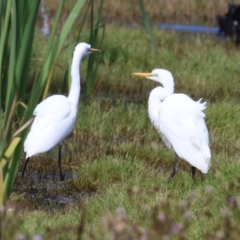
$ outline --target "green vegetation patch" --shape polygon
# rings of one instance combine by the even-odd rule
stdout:
[[[11,200],[12,204],[20,207],[16,214],[8,212],[8,218],[16,217],[17,223],[8,221],[7,226],[17,225],[11,236],[22,233],[29,237],[39,233],[46,239],[81,239],[118,239],[140,239],[140,235],[152,239],[237,239],[239,235],[239,188],[240,184],[239,173],[240,165],[239,158],[240,140],[239,136],[240,128],[240,90],[239,49],[229,42],[219,42],[207,35],[199,35],[183,36],[173,32],[153,31],[160,51],[155,54],[145,30],[139,29],[120,28],[116,26],[107,26],[106,34],[97,77],[98,81],[92,99],[86,104],[81,102],[74,133],[64,141],[63,151],[63,170],[66,174],[66,181],[59,184],[57,165],[57,149],[30,159],[25,179],[17,178]],[[170,183],[166,182],[174,162],[174,153],[165,147],[158,134],[149,121],[147,114],[147,101],[149,93],[157,84],[144,79],[136,79],[130,74],[140,71],[148,72],[157,67],[170,70],[175,78],[176,92],[186,93],[196,100],[200,98],[207,102],[206,119],[210,134],[210,145],[212,153],[212,168],[202,181],[200,171],[193,182],[190,172],[191,166],[182,160],[180,170]],[[51,91],[53,94],[62,79],[55,76]],[[81,75],[86,74],[86,63],[82,63]],[[36,40],[35,50],[40,51]],[[55,72],[60,76],[61,70]],[[64,62],[64,56],[59,61]],[[60,88],[60,92],[67,91]]]

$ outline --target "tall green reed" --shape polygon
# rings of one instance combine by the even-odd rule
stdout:
[[[141,12],[144,24],[149,36],[152,43],[152,45],[156,53],[157,53],[157,45],[155,41],[155,38],[154,38],[150,23],[148,18],[147,13],[144,6],[143,0],[138,0],[138,2]]]
[[[24,112],[21,106],[21,101],[25,100],[28,75],[34,31],[37,13],[39,8],[40,0],[32,1],[12,1],[2,0],[0,4],[0,20],[1,24],[0,35],[0,76],[1,80],[0,97],[1,114],[3,117],[3,127],[1,133],[0,158],[0,204],[2,205],[9,196],[20,156],[16,157],[13,157],[14,151],[19,145],[21,138],[12,132],[21,126],[22,122],[17,123],[15,120],[19,118]],[[19,133],[28,125],[25,125],[16,132]]]
[[[40,0],[33,1],[29,0],[22,1],[14,0],[10,1],[6,0],[2,0],[0,4],[0,22],[1,26],[0,33],[0,80],[1,78],[0,98],[1,114],[4,118],[1,136],[2,137],[0,149],[0,205],[4,204],[10,195],[22,152],[23,144],[21,140],[25,138],[26,132],[26,128],[31,122],[32,113],[42,94],[45,86],[50,84],[52,71],[62,48],[81,9],[86,0],[80,0],[75,3],[57,38],[57,28],[64,4],[66,0],[60,0],[52,30],[48,41],[39,75],[36,79],[31,90],[27,107],[24,103],[27,99],[27,88],[29,80],[29,69],[31,58],[31,51],[33,43],[36,20],[40,2]],[[12,132],[17,129],[15,134]]]
[[[89,6],[88,11],[90,11],[89,38],[89,43],[93,46],[97,46],[101,48],[103,42],[105,30],[105,25],[101,24],[101,18],[104,1],[105,0],[101,0],[97,3],[93,0],[89,1]],[[100,56],[95,54],[93,54],[89,56],[87,69],[87,79],[85,89],[83,89],[83,100],[86,101],[91,97],[93,90],[97,82],[96,74],[99,63]],[[95,9],[97,10],[95,13]]]
[[[101,0],[97,2],[93,0],[90,0],[87,10],[85,13],[86,14],[82,23],[84,24],[85,20],[89,20],[89,33],[90,31],[89,39],[89,43],[93,46],[97,46],[101,48],[103,41],[105,33],[105,25],[101,23],[101,18],[103,10],[103,6],[106,0]],[[83,95],[82,97],[84,101],[88,101],[92,95],[94,88],[97,83],[97,77],[96,75],[99,64],[99,61],[101,57],[100,55],[93,54],[89,56],[87,70],[87,79],[85,88],[83,90]],[[143,1],[144,0],[138,0],[139,7],[142,15],[143,22],[151,41],[152,45],[157,53],[157,46],[152,32],[151,25],[148,18]],[[87,18],[86,17],[88,13],[91,17]],[[82,30],[82,25],[81,28]],[[104,53],[104,48],[103,51]]]

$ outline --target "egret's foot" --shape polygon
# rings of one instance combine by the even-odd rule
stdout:
[[[65,174],[60,174],[60,180],[63,181],[65,180]]]
[[[173,170],[170,176],[168,177],[167,182],[169,182],[173,179],[177,172],[179,168],[179,165],[177,161],[177,165],[176,163],[173,167]]]
[[[170,183],[173,178],[172,174],[167,178],[166,182],[167,180],[167,183]]]
[[[177,172],[179,167],[177,166],[178,167],[174,166],[173,169],[172,173],[171,174],[167,179],[167,182],[170,182],[174,177]]]
[[[25,161],[22,172],[22,179],[24,176],[24,174],[28,163],[30,158],[27,158]]]
[[[205,179],[205,177],[201,172],[201,182],[204,183]]]
[[[65,180],[65,174],[63,174],[61,164],[62,149],[62,145],[60,144],[59,144],[58,159],[59,175],[60,173],[60,180],[63,181]]]
[[[191,170],[192,174],[192,178],[194,181],[195,177],[196,167],[193,167],[192,165]]]
[[[175,152],[175,165],[173,166],[173,170],[171,174],[167,180],[167,182],[170,182],[173,178],[177,172],[179,168],[179,163],[177,154]]]

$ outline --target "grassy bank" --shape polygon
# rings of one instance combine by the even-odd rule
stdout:
[[[8,226],[15,225],[13,233],[20,232],[28,235],[41,234],[47,239],[71,239],[83,230],[83,239],[107,239],[111,232],[113,239],[137,239],[147,227],[152,240],[167,236],[177,239],[219,239],[218,235],[224,234],[231,237],[238,236],[239,186],[240,112],[239,102],[240,98],[240,89],[239,50],[230,42],[219,42],[207,35],[180,35],[173,32],[154,31],[159,50],[158,54],[154,53],[145,30],[108,26],[98,73],[98,82],[92,99],[88,105],[80,104],[78,118],[73,135],[64,141],[64,171],[70,177],[63,183],[59,183],[57,165],[57,153],[54,149],[47,154],[39,155],[30,161],[25,179],[17,178],[12,196],[12,203],[19,205],[20,209],[15,218],[16,222],[10,221]],[[181,169],[171,183],[167,183],[166,179],[170,174],[175,155],[165,147],[147,117],[147,100],[150,90],[157,85],[149,80],[132,78],[131,73],[138,71],[150,71],[157,66],[170,70],[175,78],[176,92],[186,93],[196,100],[202,98],[208,102],[206,113],[211,139],[212,167],[202,183],[199,172],[194,183],[190,175],[190,165],[181,160]],[[52,92],[62,92],[61,70],[57,69]],[[36,41],[35,55],[40,56],[41,49]],[[83,78],[86,71],[86,62],[83,62],[81,70]],[[64,64],[64,54],[58,63]],[[80,222],[84,218],[84,227]],[[50,178],[45,185],[46,178]]]

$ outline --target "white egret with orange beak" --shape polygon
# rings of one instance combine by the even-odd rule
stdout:
[[[62,141],[71,133],[74,126],[77,114],[78,105],[80,94],[81,87],[80,82],[80,72],[79,70],[81,61],[83,57],[88,55],[93,52],[100,52],[100,50],[92,48],[89,44],[85,43],[79,43],[75,48],[73,55],[72,63],[71,68],[71,79],[72,79],[70,91],[68,97],[61,95],[54,95],[47,98],[39,104],[36,107],[33,113],[35,118],[32,124],[31,129],[24,143],[24,152],[26,152],[26,160],[23,169],[22,173],[22,177],[24,177],[24,173],[26,169],[27,164],[30,158],[35,155],[41,153],[48,151],[54,147],[54,146],[59,145],[58,159],[58,163],[60,174],[60,180],[63,181],[65,177],[62,172],[61,163],[61,149]]]
[[[209,137],[208,130],[205,123],[205,115],[203,111],[206,107],[206,102],[201,103],[201,98],[198,102],[193,100],[185,94],[178,93],[174,93],[174,80],[171,72],[163,69],[155,69],[150,73],[133,73],[134,76],[144,77],[159,83],[162,85],[153,89],[150,94],[148,102],[148,112],[150,120],[162,138],[167,147],[175,152],[175,164],[172,172],[168,180],[172,179],[178,170],[179,166],[178,157],[182,158],[192,165],[192,176],[194,177],[196,168],[206,175],[210,167],[211,152],[209,146]]]

